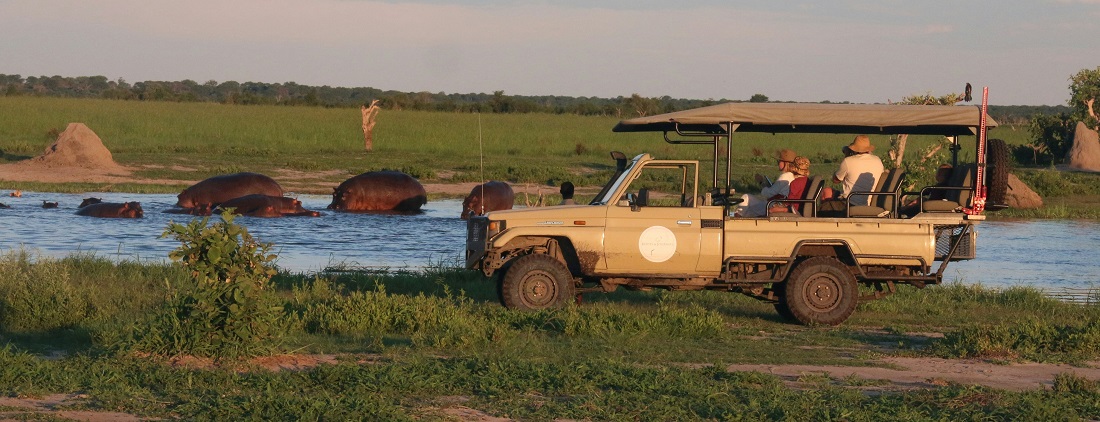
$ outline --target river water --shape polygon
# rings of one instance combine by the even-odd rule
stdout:
[[[436,265],[461,265],[465,222],[459,219],[460,200],[430,201],[419,215],[391,215],[334,213],[324,209],[330,201],[331,196],[299,195],[306,209],[322,211],[323,217],[253,218],[242,217],[237,220],[261,241],[274,243],[279,258],[275,265],[292,272],[314,272],[330,267],[415,268]],[[46,256],[59,257],[78,252],[114,259],[164,262],[169,252],[180,245],[172,238],[158,238],[170,221],[185,223],[193,216],[162,213],[176,202],[175,195],[111,193],[71,194],[25,192],[22,198],[0,197],[0,201],[13,209],[0,209],[0,252],[22,249]],[[1025,221],[987,221],[978,226],[978,256],[975,260],[951,263],[943,280],[991,287],[1030,286],[1043,289],[1094,288],[1100,286],[1100,258],[1096,252],[1100,241],[1100,222],[1061,220],[1029,220]],[[101,197],[106,202],[140,201],[145,211],[145,219],[106,219],[75,216],[76,206],[87,196]],[[60,203],[57,209],[42,209],[43,200]]]

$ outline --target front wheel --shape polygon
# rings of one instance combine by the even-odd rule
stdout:
[[[848,268],[833,257],[813,257],[801,262],[792,272],[785,283],[785,289],[782,299],[793,318],[801,323],[809,325],[816,324],[837,325],[845,321],[854,311],[858,301],[858,289],[854,278]]]
[[[537,254],[532,254],[518,258],[514,264],[509,267],[502,280],[499,291],[501,300],[504,306],[511,309],[528,310],[535,310],[564,307],[571,300],[575,297],[575,286],[570,272],[561,262],[547,255]]]

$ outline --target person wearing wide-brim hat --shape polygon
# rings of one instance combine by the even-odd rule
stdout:
[[[843,183],[843,197],[847,197],[850,205],[868,205],[870,198],[866,195],[850,195],[851,192],[868,192],[873,191],[879,178],[884,171],[884,167],[880,158],[871,153],[875,148],[867,135],[857,135],[851,143],[842,149],[846,157],[842,161],[833,179],[834,183]]]
[[[764,186],[759,195],[746,194],[742,196],[742,201],[739,205],[737,215],[743,217],[757,217],[764,216],[767,211],[767,203],[770,199],[786,197],[789,193],[790,183],[796,178],[792,171],[797,154],[792,150],[784,148],[776,153],[777,166],[781,172],[774,182],[759,174],[755,175],[756,181]]]

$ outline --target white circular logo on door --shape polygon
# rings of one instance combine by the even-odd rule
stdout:
[[[662,226],[651,226],[641,233],[639,240],[639,251],[644,258],[652,262],[663,262],[668,260],[675,254],[677,245],[676,238],[673,232],[667,228]]]

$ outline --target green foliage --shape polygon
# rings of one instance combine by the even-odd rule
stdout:
[[[75,286],[69,273],[70,267],[59,261],[48,260],[32,266],[25,251],[0,256],[0,274],[4,275],[0,284],[0,330],[7,333],[29,334],[72,328],[89,316],[89,299]]]
[[[200,283],[213,284],[249,283],[261,288],[277,271],[269,265],[278,256],[266,254],[272,245],[268,243],[259,243],[250,234],[245,227],[232,223],[235,217],[230,209],[221,215],[222,222],[209,224],[210,217],[195,219],[185,225],[177,223],[170,223],[161,237],[172,237],[181,242],[181,246],[168,254],[169,258],[180,263],[183,267],[191,271],[193,278]]]
[[[1040,114],[1033,116],[1028,127],[1032,139],[1028,144],[1018,146],[1014,149],[1013,154],[1017,161],[1023,164],[1051,165],[1062,162],[1072,144],[1076,122],[1064,113],[1057,115]]]
[[[220,223],[209,224],[209,218],[193,220],[187,225],[170,223],[162,237],[172,236],[182,244],[168,256],[190,272],[192,281],[175,286],[163,310],[135,333],[134,348],[151,353],[163,355],[188,354],[219,358],[255,355],[270,351],[282,328],[279,319],[283,309],[265,289],[271,276],[277,272],[269,265],[277,256],[265,254],[271,245],[256,242],[244,227],[234,224],[231,210],[227,210]]]
[[[1081,121],[1095,130],[1100,129],[1100,123],[1097,119],[1097,115],[1100,104],[1094,104],[1100,97],[1100,65],[1095,69],[1083,69],[1071,77],[1069,87],[1071,94],[1068,104],[1074,109],[1073,117],[1075,121]]]
[[[1012,325],[998,325],[992,326],[980,325],[970,326],[945,334],[944,338],[934,344],[932,350],[942,357],[1027,359],[1033,361],[1078,362],[1100,358],[1100,320],[1092,319],[1066,324],[1056,324],[1044,319],[1034,318],[1013,321]]]

